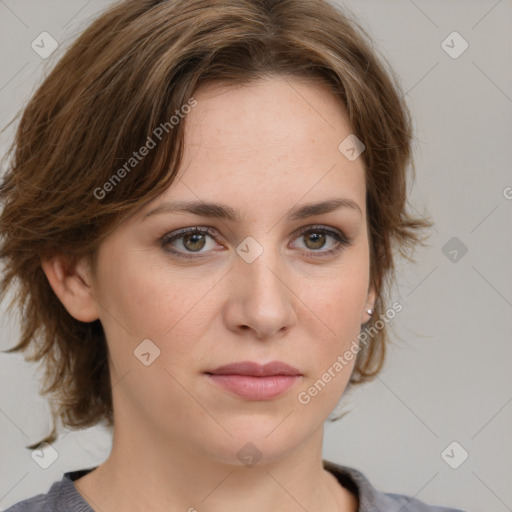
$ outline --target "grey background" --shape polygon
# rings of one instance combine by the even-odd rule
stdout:
[[[431,215],[436,224],[429,246],[416,252],[417,264],[398,263],[399,285],[392,298],[405,305],[394,321],[395,336],[384,371],[376,380],[345,397],[352,412],[336,423],[326,423],[324,458],[361,469],[379,490],[409,494],[430,503],[455,506],[469,511],[512,511],[512,385],[512,270],[512,198],[511,152],[512,58],[511,38],[512,4],[511,0],[422,0],[354,0],[342,2],[355,13],[374,38],[381,51],[398,73],[415,119],[417,176],[411,193],[414,207]],[[59,457],[47,470],[38,466],[23,445],[36,441],[48,428],[48,408],[38,393],[37,368],[24,362],[22,356],[0,354],[0,509],[40,492],[44,492],[67,471],[95,466],[107,458],[111,437],[103,427],[68,433],[53,445]],[[70,41],[111,2],[104,0],[0,0],[0,123],[3,127],[27,99]],[[6,300],[0,313],[0,349],[14,345],[21,319],[5,316]],[[45,30],[61,44],[48,60],[41,59],[31,48],[30,43]],[[455,30],[470,44],[467,50],[455,60],[446,53],[440,43]],[[440,454],[455,440],[470,456],[455,470],[448,465]],[[10,129],[0,140],[2,154],[12,133]],[[457,463],[460,448],[448,453]],[[458,245],[457,258],[449,254]],[[455,246],[445,245],[456,236]],[[468,251],[461,257],[462,243]]]

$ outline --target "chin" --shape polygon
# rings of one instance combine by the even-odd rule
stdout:
[[[283,459],[308,439],[317,428],[309,428],[304,423],[303,418],[298,422],[298,415],[293,413],[286,417],[292,409],[290,408],[287,413],[279,416],[261,415],[258,419],[256,414],[235,419],[227,423],[222,421],[220,426],[211,426],[216,431],[202,432],[201,442],[205,451],[216,461],[229,465],[251,467],[255,464],[262,465],[271,464]],[[209,445],[204,445],[207,440]]]

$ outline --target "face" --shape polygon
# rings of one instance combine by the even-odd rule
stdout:
[[[340,366],[339,359],[355,341],[375,297],[369,292],[369,245],[366,214],[364,165],[360,157],[350,162],[337,147],[351,132],[345,107],[322,85],[270,77],[247,86],[210,86],[195,93],[197,104],[186,117],[185,153],[177,180],[142,211],[120,225],[100,247],[93,291],[109,346],[116,419],[129,419],[118,428],[134,428],[217,460],[240,464],[236,453],[249,441],[269,460],[281,457],[317,432],[340,398],[348,382],[355,358]],[[273,377],[210,375],[215,369],[228,364],[251,361],[260,365],[278,361],[297,369],[295,376],[278,376],[282,371],[276,367],[266,368]],[[198,203],[200,207],[187,211],[188,202]],[[324,208],[302,208],[325,202]],[[320,378],[324,385],[309,391]]]

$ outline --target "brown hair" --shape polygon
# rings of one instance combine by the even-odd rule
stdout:
[[[406,172],[411,160],[412,125],[395,75],[373,49],[370,37],[353,16],[322,0],[129,0],[116,3],[88,27],[69,48],[24,108],[10,152],[12,157],[0,187],[0,200],[3,206],[0,219],[0,260],[6,265],[0,287],[2,297],[15,281],[19,285],[8,309],[16,302],[23,317],[20,343],[6,352],[25,351],[27,361],[44,361],[44,394],[53,393],[52,415],[70,427],[89,427],[103,420],[113,426],[112,398],[107,346],[100,320],[84,324],[71,316],[55,295],[41,267],[41,259],[61,254],[74,261],[83,256],[94,258],[101,241],[122,221],[156,197],[173,182],[182,157],[184,123],[173,124],[168,121],[188,103],[200,86],[210,82],[242,84],[269,74],[321,80],[346,104],[353,133],[367,146],[362,155],[366,167],[367,209],[370,240],[371,280],[378,294],[370,327],[385,311],[387,284],[394,275],[394,243],[401,253],[421,242],[419,230],[430,225],[425,219],[411,217],[406,211]],[[359,352],[350,383],[358,383],[371,379],[382,369],[387,335],[384,325]],[[165,137],[120,181],[111,180],[136,149],[143,147],[158,126],[167,126]],[[97,189],[109,181],[112,185],[99,200]],[[44,439],[50,442],[56,439],[55,422],[52,434]]]

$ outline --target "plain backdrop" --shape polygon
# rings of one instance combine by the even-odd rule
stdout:
[[[324,458],[360,469],[379,490],[408,494],[430,503],[462,508],[468,512],[487,511],[504,512],[512,510],[512,371],[512,187],[511,159],[512,55],[511,38],[512,2],[508,0],[348,0],[342,3],[354,12],[399,76],[415,121],[416,180],[412,189],[413,208],[430,214],[436,224],[428,246],[416,252],[417,264],[400,262],[393,300],[400,300],[404,307],[393,322],[395,335],[384,370],[378,378],[347,396],[344,409],[352,411],[337,422],[326,422]],[[64,472],[98,465],[107,457],[110,447],[110,434],[102,427],[67,433],[53,445],[59,457],[47,470],[37,465],[24,445],[37,441],[49,428],[48,406],[38,393],[38,368],[25,362],[20,354],[0,356],[0,509],[48,489]],[[106,0],[1,0],[0,5],[0,123],[3,127],[24,103],[67,46],[110,2]],[[0,349],[10,348],[17,340],[19,319],[5,316],[6,300],[0,313]],[[30,45],[43,32],[48,32],[60,45],[50,59],[42,59]],[[0,140],[3,153],[12,134],[11,129]]]

